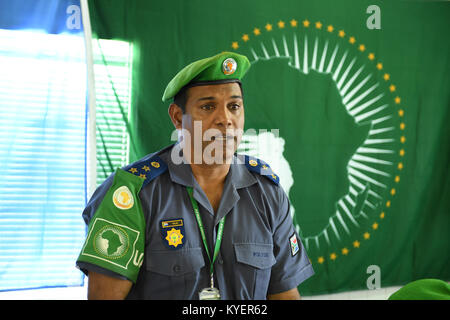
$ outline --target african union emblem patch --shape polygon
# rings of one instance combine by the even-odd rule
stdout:
[[[128,266],[132,259],[135,251],[136,241],[137,243],[140,234],[138,231],[123,225],[119,224],[100,218],[96,218],[91,228],[81,254],[83,256],[87,256],[98,260],[98,264],[103,265],[101,262],[114,265],[124,269],[128,269]]]
[[[118,188],[117,188],[113,195],[113,202],[116,207],[122,210],[126,210],[132,208],[134,204],[134,199],[132,194],[130,190],[126,186],[122,186]]]
[[[184,223],[183,219],[174,219],[172,220],[163,220],[160,222],[161,232],[162,238],[165,245],[171,249],[178,249],[182,248],[185,242],[185,236]]]

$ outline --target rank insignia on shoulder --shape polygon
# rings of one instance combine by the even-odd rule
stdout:
[[[277,185],[278,185],[280,181],[279,177],[275,174],[267,163],[260,159],[259,159],[246,155],[245,158],[245,164],[249,171],[255,172],[266,177]]]
[[[179,219],[163,220],[160,221],[160,228],[162,239],[165,245],[169,248],[173,250],[181,249],[184,245],[185,241],[185,235],[184,222],[182,218],[177,218]]]
[[[151,181],[163,173],[167,170],[167,165],[162,159],[157,156],[154,156],[148,159],[144,159],[134,163],[124,168],[124,170],[133,174],[145,180],[144,181],[142,187],[144,187]]]

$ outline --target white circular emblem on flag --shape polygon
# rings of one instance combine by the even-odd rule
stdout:
[[[126,186],[122,186],[117,189],[116,190],[113,195],[113,202],[116,207],[123,210],[129,209],[133,207],[134,203],[134,199],[132,194],[130,190]]]
[[[107,225],[102,228],[96,233],[94,243],[94,248],[97,253],[102,256],[109,259],[117,259],[122,257],[128,252],[129,246],[129,239],[127,234],[125,230],[117,226],[111,225]]]
[[[224,60],[222,67],[223,72],[225,75],[229,75],[233,74],[236,70],[237,66],[237,62],[232,58],[226,58],[228,59]]]

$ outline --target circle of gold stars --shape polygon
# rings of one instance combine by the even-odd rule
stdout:
[[[320,21],[313,22],[306,19],[299,21],[294,18],[289,21],[279,20],[276,24],[267,23],[262,27],[255,27],[251,33],[242,34],[241,41],[245,43],[249,41],[252,37],[256,38],[262,35],[263,32],[272,32],[277,29],[294,28],[314,28],[318,30],[323,30],[331,34],[334,33],[338,37],[352,45],[362,53],[366,54],[368,60],[374,64],[376,69],[382,73],[382,78],[386,83],[390,93],[394,96],[393,102],[397,109],[397,113],[400,120],[399,129],[401,132],[400,140],[401,148],[398,153],[401,159],[405,156],[405,150],[404,145],[406,141],[404,132],[406,128],[404,120],[405,112],[401,98],[397,93],[397,87],[391,80],[391,75],[385,70],[382,62],[377,60],[375,53],[371,51],[362,43],[358,43],[355,37],[347,34],[343,29],[337,29],[332,25],[325,25]],[[391,207],[393,199],[397,191],[395,187],[400,181],[400,173],[404,168],[404,162],[401,160],[396,165],[396,172],[394,175],[394,186],[389,191],[389,196],[384,205],[384,209],[372,223],[365,232],[360,233],[359,238],[355,238],[352,242],[336,251],[332,252],[327,256],[319,256],[316,261],[311,261],[322,265],[326,260],[335,261],[356,251],[367,242],[380,227],[380,223],[386,218],[386,211]],[[237,50],[240,45],[240,41],[233,41],[231,45],[232,49]]]

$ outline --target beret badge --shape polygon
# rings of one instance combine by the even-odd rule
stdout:
[[[222,66],[222,70],[225,75],[229,75],[233,74],[236,70],[237,66],[237,62],[232,58],[228,58],[223,62]]]

